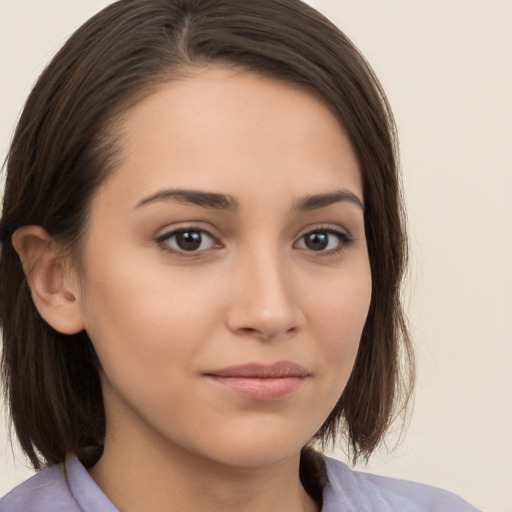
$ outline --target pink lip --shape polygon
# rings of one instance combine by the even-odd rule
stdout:
[[[287,361],[281,361],[271,365],[266,365],[258,363],[252,363],[228,367],[210,372],[205,375],[213,380],[212,381],[226,389],[253,400],[266,401],[278,400],[290,395],[300,388],[310,373],[303,367]]]

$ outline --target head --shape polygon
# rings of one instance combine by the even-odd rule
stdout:
[[[56,322],[43,321],[25,275],[31,272],[20,260],[11,240],[23,226],[39,226],[32,234],[53,247],[80,282],[87,283],[89,268],[86,260],[93,210],[126,157],[126,131],[137,116],[138,108],[169,88],[211,78],[218,72],[243,85],[244,76],[258,79],[312,98],[332,115],[347,140],[358,169],[364,213],[364,228],[372,287],[354,366],[334,408],[315,434],[315,440],[328,441],[344,435],[356,458],[369,456],[381,440],[395,413],[402,408],[408,395],[406,377],[411,368],[410,348],[400,302],[400,284],[404,269],[406,249],[393,119],[382,89],[367,63],[345,36],[312,8],[296,0],[210,0],[126,0],[110,5],[82,26],[56,55],[34,87],[19,122],[7,160],[7,175],[1,229],[0,292],[0,318],[3,331],[3,376],[13,421],[20,443],[34,465],[61,463],[66,454],[103,441],[105,433],[105,417],[101,378],[101,360],[81,319],[68,315]],[[406,368],[399,365],[405,354]]]

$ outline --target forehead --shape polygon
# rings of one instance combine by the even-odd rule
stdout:
[[[349,187],[362,198],[361,176],[353,150],[342,126],[324,101],[308,90],[290,84],[236,69],[208,68],[174,81],[166,83],[127,112],[121,121],[120,164],[110,181],[137,196],[148,194],[162,187],[176,187],[201,188],[236,195],[263,189],[284,189],[292,195],[321,192],[334,187]]]

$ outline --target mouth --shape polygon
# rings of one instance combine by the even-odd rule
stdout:
[[[209,372],[205,374],[212,382],[226,391],[234,393],[251,400],[260,401],[273,401],[283,399],[291,395],[299,389],[311,375],[310,371],[299,365],[285,360],[269,365],[254,363],[232,366]]]

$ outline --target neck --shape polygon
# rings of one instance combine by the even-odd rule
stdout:
[[[175,446],[157,446],[153,443],[136,444],[119,446],[115,439],[107,437],[103,454],[98,463],[90,469],[90,474],[120,512],[134,512],[144,510],[159,512],[169,512],[201,510],[205,512],[235,511],[240,512],[254,512],[264,510],[268,512],[316,512],[319,508],[315,501],[305,491],[299,479],[300,454],[278,463],[253,467],[235,467],[199,457]]]

